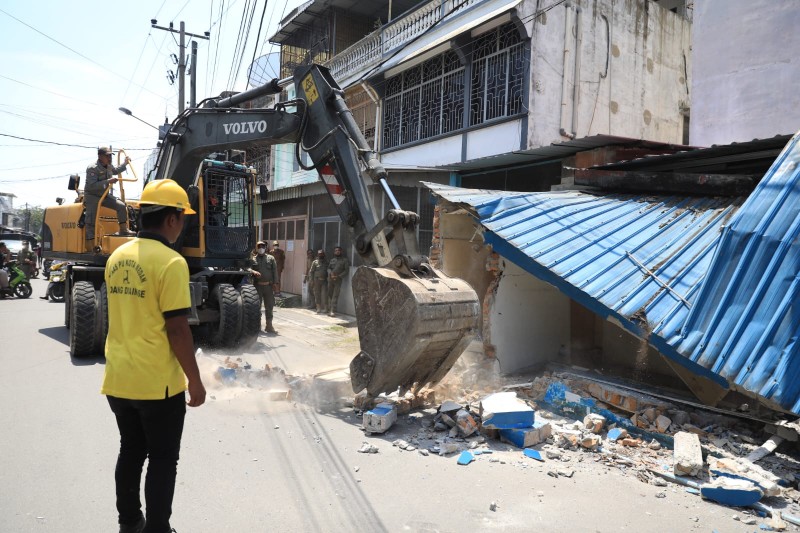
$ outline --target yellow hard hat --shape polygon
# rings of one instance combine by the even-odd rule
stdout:
[[[141,198],[139,204],[143,206],[159,206],[174,207],[180,209],[186,214],[191,215],[197,213],[191,207],[186,191],[174,181],[170,179],[162,179],[152,181],[146,185],[142,192]]]

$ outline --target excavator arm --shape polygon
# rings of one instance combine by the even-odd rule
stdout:
[[[361,349],[351,364],[351,381],[355,392],[366,388],[370,394],[418,388],[438,381],[447,373],[466,347],[476,327],[480,310],[477,295],[466,282],[446,276],[431,266],[427,256],[420,253],[417,237],[418,214],[400,208],[389,186],[387,173],[365,140],[344,100],[344,94],[326,68],[316,65],[300,66],[294,73],[297,100],[277,105],[275,109],[244,109],[236,107],[258,96],[278,93],[284,83],[277,80],[258,88],[223,99],[207,101],[204,107],[187,110],[174,121],[163,140],[153,179],[171,178],[188,188],[194,184],[199,166],[211,152],[233,149],[244,149],[280,143],[298,143],[298,161],[303,168],[317,170],[340,217],[353,234],[355,247],[364,264],[354,274],[352,282]],[[385,215],[380,215],[372,202],[371,186],[380,186],[393,206]],[[304,166],[299,156],[300,149],[306,151],[314,164],[310,167]],[[297,107],[295,112],[286,111],[288,106]]]
[[[420,253],[417,236],[418,214],[401,209],[389,186],[387,173],[365,140],[344,100],[344,94],[326,68],[311,65],[295,69],[294,80],[298,97],[305,101],[300,148],[308,152],[341,218],[353,231],[355,247],[367,266],[359,267],[353,277],[352,284],[361,350],[350,364],[351,380],[355,393],[365,388],[370,394],[420,388],[443,378],[467,346],[477,325],[480,308],[476,293],[465,281],[446,276],[431,266],[428,257]],[[381,217],[372,202],[369,187],[371,183],[380,186],[394,207]]]

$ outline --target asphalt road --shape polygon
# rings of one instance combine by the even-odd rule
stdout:
[[[706,503],[677,486],[663,488],[645,484],[623,469],[603,468],[588,454],[569,465],[576,473],[570,478],[548,476],[549,464],[530,461],[507,445],[491,442],[494,453],[466,466],[457,465],[455,457],[426,456],[392,447],[393,439],[410,438],[421,430],[419,423],[403,416],[386,435],[366,438],[351,407],[294,397],[293,401],[275,400],[256,383],[221,384],[212,374],[226,356],[261,369],[267,363],[281,367],[292,375],[324,373],[326,377],[345,367],[358,348],[355,327],[301,310],[276,310],[277,336],[262,336],[251,354],[228,354],[205,351],[198,355],[209,393],[206,405],[188,411],[179,466],[172,525],[180,533],[282,531],[297,532],[630,531],[753,531],[759,528],[731,519],[738,511]],[[46,282],[34,279],[34,296],[29,300],[0,300],[0,461],[0,532],[116,532],[113,478],[119,436],[112,415],[99,389],[103,371],[103,358],[72,360],[68,352],[68,331],[63,325],[63,305],[39,300]],[[330,383],[319,385],[324,400],[342,393]],[[376,455],[356,452],[366,439],[380,448]]]

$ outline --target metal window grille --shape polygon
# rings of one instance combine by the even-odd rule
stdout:
[[[474,44],[472,66],[470,125],[476,125],[495,119],[514,115],[522,111],[523,87],[525,72],[525,63],[524,44],[518,31],[512,24],[506,24],[477,38]]]
[[[205,176],[206,200],[208,204],[206,211],[206,244],[209,251],[217,253],[237,253],[246,254],[249,250],[249,232],[250,206],[247,200],[247,179],[243,176],[234,176],[208,171]]]
[[[384,110],[383,148],[389,148],[433,137],[461,128],[464,105],[464,69],[454,51],[448,51],[387,80]]]

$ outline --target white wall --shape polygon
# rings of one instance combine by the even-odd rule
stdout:
[[[690,144],[702,146],[739,142],[794,133],[800,128],[800,60],[796,54],[800,45],[800,4],[795,0],[696,0],[692,33],[694,58],[691,79],[693,98],[690,128]]]
[[[599,134],[606,134],[666,142],[681,143],[683,135],[683,120],[679,110],[690,102],[684,73],[689,71],[691,22],[651,2],[644,0],[582,0],[565,3],[526,23],[526,29],[532,36],[530,110],[528,147],[545,146],[570,139],[559,132],[563,127],[578,138]],[[564,36],[569,19],[575,26],[576,6],[580,7],[577,29],[581,39],[577,53],[575,40]],[[524,20],[536,11],[537,2],[529,1],[522,3],[519,15]],[[578,86],[577,103],[572,90],[576,79]],[[572,119],[573,109],[577,115],[574,130]],[[580,60],[575,77],[575,57]]]
[[[437,166],[450,164],[461,161],[462,143],[461,133],[453,136],[429,142],[412,147],[381,154],[381,160],[384,165],[413,166]]]
[[[559,350],[569,346],[570,317],[569,310],[569,299],[554,287],[536,278],[507,260],[503,275],[499,285],[493,307],[489,311],[489,322],[491,329],[491,342],[495,346],[497,359],[503,372],[512,372],[558,358]]]

